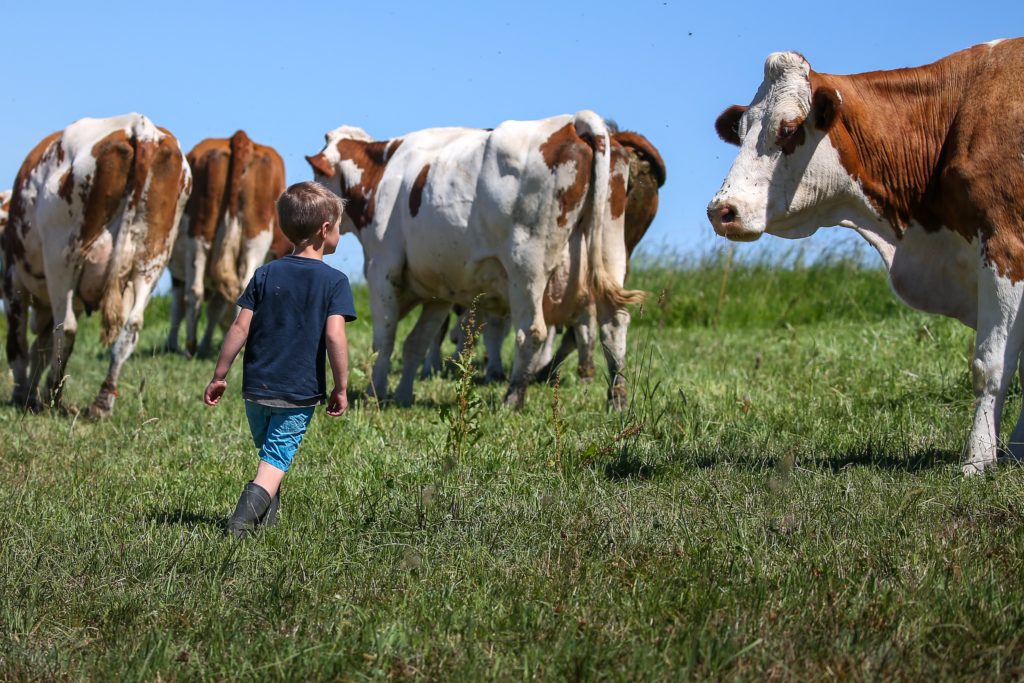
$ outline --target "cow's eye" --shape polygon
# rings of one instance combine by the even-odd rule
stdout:
[[[801,145],[804,140],[803,122],[799,120],[790,120],[780,122],[778,130],[776,143],[781,149],[784,154],[791,154]]]

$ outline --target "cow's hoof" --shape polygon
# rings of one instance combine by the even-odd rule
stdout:
[[[612,411],[621,412],[628,406],[628,398],[625,384],[616,384],[609,389],[608,400],[608,406]]]
[[[580,365],[577,370],[578,379],[582,383],[590,383],[594,378],[596,374],[595,366],[591,365]]]
[[[490,384],[496,382],[503,382],[507,381],[507,377],[504,371],[498,372],[488,372],[484,374],[483,381],[484,384]]]
[[[986,468],[990,467],[992,463],[985,461],[977,461],[973,460],[964,464],[962,468],[963,477],[972,477],[981,475],[985,473]]]
[[[411,391],[407,393],[402,391],[398,391],[393,395],[393,400],[396,405],[402,407],[411,407],[413,403],[413,395]]]
[[[113,396],[105,393],[100,393],[90,406],[88,412],[88,418],[99,420],[107,418],[111,416],[113,407]]]
[[[77,417],[80,413],[78,406],[61,401],[55,404],[53,408],[56,413],[64,417]]]
[[[522,409],[525,401],[525,385],[510,385],[509,389],[504,399],[503,403],[506,408],[518,411]]]
[[[28,398],[19,396],[14,396],[11,400],[12,405],[19,410],[35,414],[40,413],[43,409],[43,405],[37,397]]]

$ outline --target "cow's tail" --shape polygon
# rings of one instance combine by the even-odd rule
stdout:
[[[241,285],[238,272],[243,236],[241,197],[243,177],[252,160],[254,148],[253,143],[244,131],[238,129],[230,139],[230,157],[227,188],[227,204],[223,222],[219,221],[218,228],[211,251],[209,273],[218,293],[228,301],[234,302],[241,293]]]
[[[616,307],[644,302],[645,293],[637,290],[625,290],[608,269],[605,255],[606,249],[615,247],[605,241],[612,223],[610,203],[612,161],[610,134],[605,121],[594,112],[585,110],[575,114],[574,121],[577,134],[591,141],[593,152],[593,179],[591,193],[591,209],[584,228],[588,246],[591,286],[596,297],[604,299]],[[625,252],[624,242],[621,249]]]
[[[145,206],[141,205],[150,181],[153,164],[163,134],[148,118],[139,114],[133,123],[129,134],[133,157],[126,185],[120,224],[115,237],[107,279],[100,307],[102,318],[101,342],[107,346],[113,343],[126,322],[127,312],[134,300],[134,291],[128,288],[129,280],[133,272],[136,253],[145,237]]]

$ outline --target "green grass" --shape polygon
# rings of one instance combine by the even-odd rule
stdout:
[[[560,387],[532,387],[521,415],[499,409],[504,387],[474,386],[483,406],[469,430],[475,443],[456,459],[445,440],[458,407],[454,380],[419,382],[415,407],[401,410],[360,402],[341,420],[318,413],[283,489],[282,523],[242,543],[226,540],[220,527],[255,465],[238,389],[241,364],[235,364],[224,405],[208,410],[199,399],[214,364],[155,353],[166,331],[166,300],[153,301],[136,355],[127,364],[113,418],[100,422],[0,409],[0,679],[182,680],[201,679],[677,680],[691,678],[921,680],[1019,678],[1024,675],[1024,475],[1007,465],[988,476],[964,480],[957,467],[973,404],[967,368],[973,333],[955,322],[915,313],[895,302],[880,272],[849,258],[801,263],[735,262],[721,298],[724,256],[693,263],[644,265],[630,282],[653,293],[630,333],[632,409],[621,416],[604,412],[604,380],[581,386],[571,364]],[[68,399],[88,404],[106,369],[94,318],[84,322],[70,367]],[[370,327],[365,318],[349,328],[355,387],[369,364]],[[1011,424],[1021,406],[1016,386],[1006,411]],[[11,393],[4,375],[0,397]]]

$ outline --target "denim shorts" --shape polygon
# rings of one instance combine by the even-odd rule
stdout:
[[[307,429],[316,406],[286,408],[265,406],[252,401],[245,400],[246,414],[255,446],[260,449],[259,455],[261,460],[283,471],[288,471],[290,465]]]

